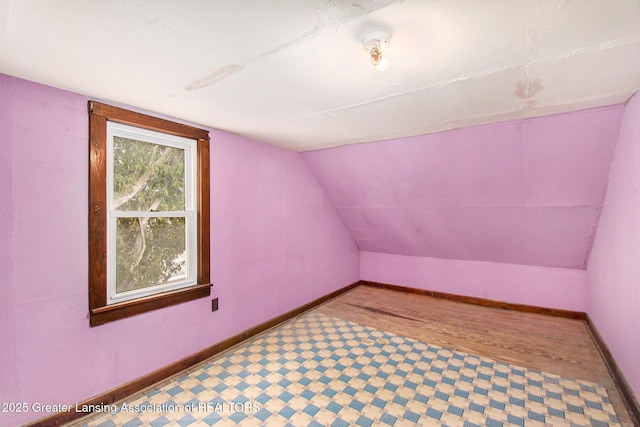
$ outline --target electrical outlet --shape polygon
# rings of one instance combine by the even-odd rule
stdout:
[[[211,311],[213,312],[217,311],[219,307],[218,306],[218,298],[214,298],[211,302]]]

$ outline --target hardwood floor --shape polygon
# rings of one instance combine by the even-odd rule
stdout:
[[[513,364],[554,374],[601,384],[605,386],[622,426],[634,426],[613,381],[584,321],[473,305],[404,292],[367,286],[359,286],[353,290],[315,309],[321,313],[392,332],[430,343]]]

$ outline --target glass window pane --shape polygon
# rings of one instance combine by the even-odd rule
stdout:
[[[118,218],[116,229],[116,292],[123,292],[185,279],[187,274],[185,226],[185,217],[146,217],[144,218]]]
[[[185,211],[185,158],[183,149],[124,138],[115,136],[113,140],[113,204],[112,209],[123,211]]]

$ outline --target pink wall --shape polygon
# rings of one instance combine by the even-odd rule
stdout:
[[[211,183],[212,297],[220,297],[220,311],[211,314],[210,299],[201,299],[92,328],[88,327],[87,264],[88,121],[85,97],[0,74],[0,283],[3,293],[0,304],[0,402],[20,402],[50,404],[67,404],[83,400],[164,366],[230,336],[359,279],[359,257],[357,247],[299,154],[218,131],[212,131]],[[30,412],[26,414],[0,414],[0,425],[15,425],[47,415]]]
[[[359,280],[359,251],[316,179],[301,159],[300,154],[222,132],[214,132],[212,156],[212,269],[213,293],[220,298],[221,309],[219,322],[233,326],[233,331],[238,332],[349,284]]]
[[[586,308],[586,275],[585,270],[520,265],[475,261],[463,261],[367,252],[361,252],[361,279],[427,290],[437,291],[459,295],[470,296],[512,303],[585,312]]]
[[[11,168],[12,146],[11,142],[13,132],[10,126],[12,115],[9,103],[8,88],[0,79],[0,289],[2,293],[0,300],[0,402],[10,402],[17,389],[17,374],[15,369],[16,357],[13,329],[5,326],[14,324],[13,287],[9,286],[11,279],[10,258],[12,251],[12,222],[11,201],[13,197],[11,182]],[[2,415],[0,415],[0,424],[2,424]]]
[[[303,157],[331,199],[361,250],[361,279],[522,304],[579,311],[587,309],[586,274],[584,270],[594,237],[624,107],[619,105],[564,114],[472,127],[434,134],[306,152]]]
[[[606,188],[607,176],[617,138],[623,106],[614,106],[551,116],[472,127],[434,134],[306,152],[303,156],[334,204],[361,250],[412,256],[584,269],[593,238]]]
[[[640,216],[640,95],[636,94],[626,105],[619,138],[610,172],[608,188],[587,270],[588,313],[606,342],[636,395],[640,397]]]

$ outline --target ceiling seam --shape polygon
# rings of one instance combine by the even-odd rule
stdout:
[[[522,67],[525,63],[520,63],[496,68],[483,72],[471,75],[464,74],[453,79],[447,80],[442,80],[430,85],[421,87],[404,92],[396,93],[390,95],[377,98],[369,101],[352,104],[344,107],[330,109],[306,115],[296,117],[296,118],[273,122],[275,124],[284,124],[323,115],[348,110],[352,108],[361,107],[396,98],[417,93],[422,91],[444,87],[455,83],[473,80],[487,77],[500,72],[514,70]]]

